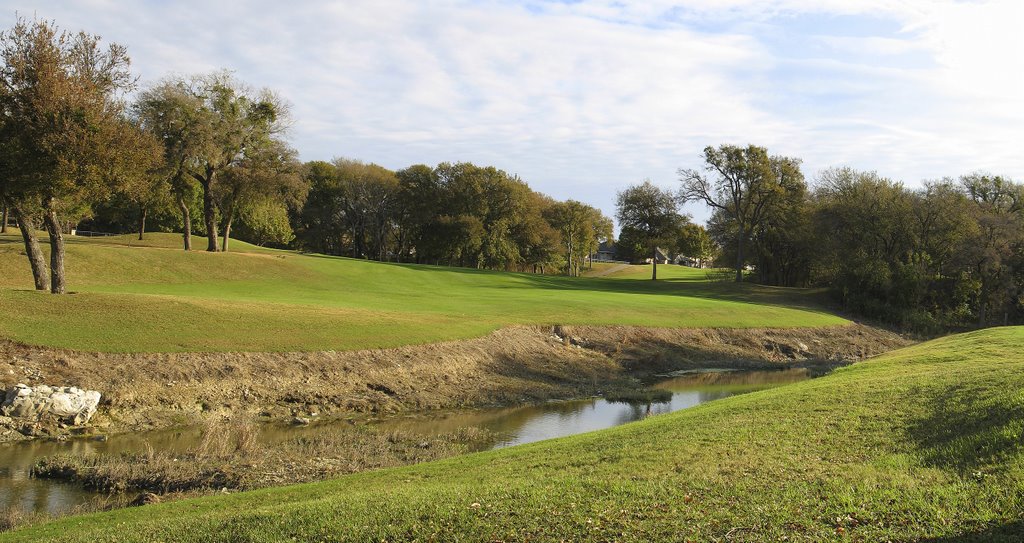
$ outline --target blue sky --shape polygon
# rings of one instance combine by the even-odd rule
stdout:
[[[925,180],[982,170],[1024,179],[1024,45],[1018,44],[1018,27],[1024,20],[1024,1],[873,0],[753,0],[517,2],[506,1],[226,2],[122,2],[110,0],[24,2],[3,0],[3,26],[11,26],[17,13],[51,19],[64,29],[84,30],[126,45],[144,85],[171,73],[188,74],[228,67],[251,86],[272,88],[292,104],[291,140],[304,160],[348,157],[396,169],[417,163],[464,161],[493,165],[517,174],[536,189],[561,199],[576,198],[614,214],[615,191],[647,178],[666,188],[677,188],[676,169],[701,166],[699,155],[705,145],[755,143],[774,153],[800,157],[809,181],[826,166],[850,165],[915,185]],[[708,215],[701,205],[687,208],[699,221]]]

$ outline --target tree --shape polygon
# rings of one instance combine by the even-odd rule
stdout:
[[[182,204],[183,215],[188,214],[183,200],[188,188],[182,182],[189,178],[198,183],[202,191],[204,221],[208,240],[207,251],[217,252],[218,224],[217,185],[222,175],[245,159],[255,149],[259,149],[266,140],[278,138],[284,130],[287,119],[287,111],[281,100],[268,90],[253,91],[225,71],[186,78],[171,78],[143,94],[138,104],[140,115],[165,144],[166,165]],[[190,222],[185,215],[183,222]]]
[[[578,276],[586,259],[597,247],[601,239],[607,239],[611,237],[611,221],[595,208],[572,199],[562,202],[553,203],[546,211],[545,216],[550,224],[559,232],[566,256],[566,274],[573,276]]]
[[[271,245],[284,246],[291,242],[295,237],[289,222],[288,210],[285,204],[278,200],[266,197],[247,200],[238,212],[242,221],[243,233],[249,241],[259,246]]]
[[[892,321],[900,318],[899,313],[915,304],[915,300],[920,293],[919,283],[909,284],[907,274],[915,271],[909,266],[915,247],[913,208],[915,196],[900,183],[881,177],[876,172],[862,172],[847,168],[832,168],[820,172],[814,192],[815,207],[814,226],[819,235],[817,249],[821,280],[832,287],[847,309]]]
[[[116,192],[134,206],[137,211],[137,223],[138,239],[143,241],[148,216],[151,211],[168,207],[171,196],[169,182],[163,171],[163,166],[160,145],[152,133],[143,129],[136,123],[128,128],[127,136],[132,140],[122,148],[129,164],[134,164],[135,168],[122,172],[123,177],[119,180]]]
[[[343,222],[345,218],[344,191],[335,166],[330,163],[322,161],[315,161],[304,164],[303,175],[310,188],[301,210],[298,214],[294,228],[300,246],[307,250],[334,255],[341,255],[344,251],[344,226]]]
[[[58,214],[86,200],[106,196],[115,184],[118,169],[135,167],[125,149],[133,146],[133,128],[125,117],[121,94],[133,88],[134,80],[129,71],[129,60],[124,47],[113,44],[102,50],[99,37],[83,33],[73,34],[61,31],[49,22],[19,19],[13,28],[0,34],[0,109],[3,115],[3,159],[10,175],[7,179],[7,197],[23,206],[32,201],[39,202],[51,247],[49,290],[57,295],[66,291],[63,228]],[[28,250],[37,287],[42,284],[37,250]],[[35,243],[33,230],[22,226],[27,248]],[[29,219],[29,214],[15,207],[14,211],[19,220]]]
[[[283,206],[297,207],[306,196],[308,188],[301,174],[301,166],[297,158],[297,152],[279,140],[268,138],[252,142],[246,150],[245,155],[223,173],[219,178],[217,188],[224,226],[221,251],[228,251],[231,231],[234,220],[240,209],[253,207],[257,202],[263,204],[276,201]],[[260,216],[270,217],[262,213]],[[263,211],[269,211],[264,207]]]
[[[714,258],[715,246],[713,241],[705,228],[698,224],[687,222],[679,229],[679,237],[676,246],[679,252],[686,256],[695,260],[698,267],[703,268],[705,264]]]
[[[657,280],[657,251],[659,243],[668,243],[684,219],[678,212],[676,199],[670,192],[657,187],[648,180],[638,185],[634,185],[618,193],[617,198],[617,218],[623,230],[630,230],[646,248],[653,258],[652,280]]]
[[[1024,186],[1003,177],[977,173],[961,177],[961,183],[973,204],[972,211],[977,228],[967,239],[959,254],[978,284],[976,308],[978,326],[985,326],[991,321],[990,312],[994,309],[1003,309],[1003,324],[1007,323],[1010,309],[1020,303],[1020,283],[1015,277],[1022,266],[1021,252],[1024,247]]]
[[[678,171],[682,183],[681,198],[685,201],[701,201],[713,209],[721,211],[723,217],[735,225],[736,248],[735,281],[742,282],[742,271],[745,264],[744,244],[761,224],[769,210],[785,193],[791,186],[803,184],[803,177],[799,169],[800,160],[786,157],[769,157],[766,148],[751,145],[745,148],[729,145],[721,145],[718,149],[708,146],[704,150],[705,171],[711,173],[712,178],[695,169],[682,169]]]
[[[168,185],[172,197],[180,210],[184,250],[191,250],[192,218],[190,205],[196,198],[194,180],[188,172],[189,165],[197,161],[211,137],[209,131],[213,128],[204,109],[203,97],[190,89],[189,80],[178,78],[166,80],[140,94],[133,106],[134,112],[143,127],[163,143],[163,161],[156,175],[162,176]]]
[[[398,255],[400,259],[405,255],[415,254],[416,261],[420,261],[423,256],[423,247],[416,246],[418,241],[424,238],[427,229],[436,219],[439,213],[442,190],[438,179],[430,166],[419,164],[395,172],[399,183],[396,206],[399,211],[397,219],[398,235]]]

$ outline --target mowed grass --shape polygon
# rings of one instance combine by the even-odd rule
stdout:
[[[1024,541],[1024,391],[1024,327],[985,330],[924,343],[840,370],[830,376],[736,397],[602,431],[415,466],[354,475],[327,482],[280,488],[74,517],[1,536],[0,541],[165,541],[169,542],[342,541],[1006,541]]]
[[[31,344],[109,352],[341,350],[423,343],[480,336],[503,326],[522,324],[616,324],[661,327],[802,327],[844,324],[845,320],[821,309],[813,292],[708,282],[704,271],[674,266],[659,266],[660,280],[655,284],[643,278],[646,267],[607,278],[575,278],[442,267],[384,263],[271,250],[234,241],[234,252],[223,254],[178,250],[180,235],[150,233],[144,247],[127,235],[120,238],[70,238],[66,258],[71,295],[58,297],[31,291],[31,276],[18,236],[0,237],[0,259],[4,271],[0,276],[0,336]]]

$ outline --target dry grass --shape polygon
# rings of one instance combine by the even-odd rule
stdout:
[[[183,453],[172,453],[148,447],[140,453],[90,456],[58,455],[43,459],[34,468],[34,476],[72,481],[90,489],[111,493],[148,491],[164,495],[229,490],[244,490],[277,485],[314,481],[365,470],[406,465],[447,457],[488,447],[495,437],[487,431],[473,428],[429,438],[405,432],[376,430],[371,427],[355,426],[340,430],[333,425],[274,443],[261,441],[259,425],[244,419],[209,421],[198,444]]]
[[[416,410],[519,404],[593,395],[599,391],[635,387],[635,377],[699,367],[776,368],[809,359],[850,361],[881,353],[908,343],[897,335],[868,327],[852,325],[832,328],[715,330],[614,327],[520,327],[500,330],[483,338],[430,345],[350,352],[110,354],[45,349],[0,342],[0,384],[31,383],[62,383],[102,391],[104,399],[96,423],[109,423],[110,432],[198,423],[207,418],[230,415],[266,413],[279,421],[314,411],[324,416],[370,415]]]
[[[120,495],[99,495],[86,502],[77,505],[58,514],[34,512],[30,512],[18,507],[6,507],[0,508],[0,533],[14,530],[20,527],[46,522],[69,516],[82,515],[95,512],[107,511],[128,506],[130,501],[128,496]]]

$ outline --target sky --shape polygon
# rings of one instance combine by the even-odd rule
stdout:
[[[846,165],[918,186],[922,181],[982,171],[1024,180],[1024,45],[1019,36],[1024,4],[1017,0],[700,0],[424,1],[402,0],[332,1],[145,1],[91,0],[39,2],[0,0],[0,26],[11,27],[17,15],[51,20],[63,29],[88,32],[127,46],[142,87],[171,74],[186,75],[228,68],[250,86],[271,88],[291,104],[290,140],[303,160],[357,159],[397,170],[413,164],[465,161],[502,168],[557,199],[580,199],[614,216],[616,192],[647,179],[667,189],[678,190],[678,168],[701,168],[704,146],[757,144],[775,154],[798,157],[810,183],[823,168]],[[703,205],[689,204],[684,208],[700,223],[709,215]]]

